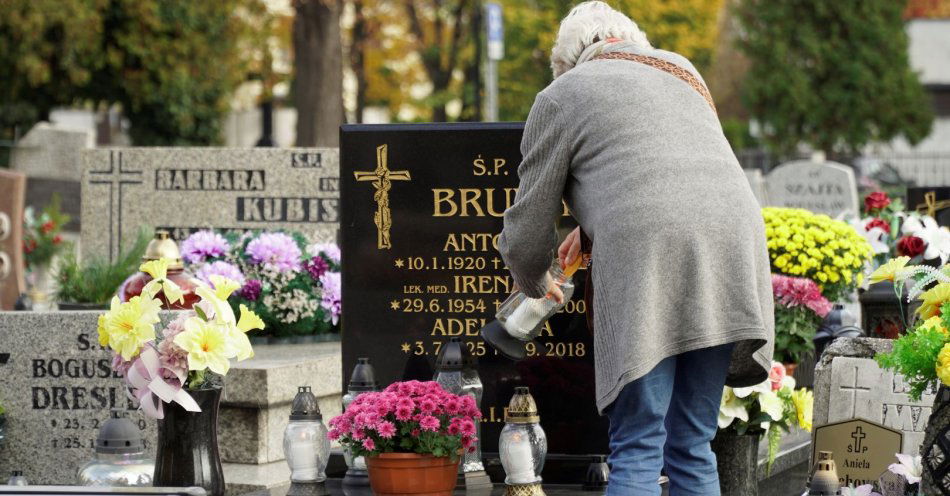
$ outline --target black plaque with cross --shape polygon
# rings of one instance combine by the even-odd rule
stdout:
[[[341,235],[343,259],[343,373],[345,381],[359,357],[371,357],[381,384],[407,379],[432,380],[435,358],[441,346],[457,335],[478,359],[478,372],[484,385],[482,447],[491,472],[506,408],[516,386],[528,385],[538,404],[542,427],[547,431],[549,454],[544,480],[577,482],[582,479],[592,454],[607,454],[607,420],[599,416],[595,408],[592,335],[587,327],[583,298],[585,271],[576,276],[574,297],[560,314],[555,315],[526,360],[515,363],[498,354],[478,335],[482,325],[494,317],[496,307],[509,295],[513,283],[496,248],[504,210],[515,198],[523,123],[344,126],[341,135]],[[576,225],[566,212],[559,223],[564,234]]]
[[[88,184],[93,185],[108,186],[108,213],[110,230],[109,235],[108,256],[110,260],[114,259],[121,250],[123,226],[122,221],[124,187],[128,185],[138,185],[143,183],[143,171],[127,169],[123,162],[123,152],[114,149],[110,154],[108,169],[102,170],[90,170]]]

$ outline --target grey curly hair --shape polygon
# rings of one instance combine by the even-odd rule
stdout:
[[[586,1],[574,7],[561,22],[556,42],[552,50],[551,65],[555,79],[574,67],[583,51],[591,45],[609,38],[618,38],[644,48],[650,48],[651,46],[644,32],[640,30],[636,23],[624,14],[615,10],[602,1]]]

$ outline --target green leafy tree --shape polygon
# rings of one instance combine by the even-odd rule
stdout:
[[[902,18],[905,1],[871,0],[859,2],[813,0],[741,0],[737,11],[744,34],[739,40],[739,47],[749,58],[751,65],[744,82],[744,98],[751,113],[762,125],[767,144],[777,151],[787,154],[802,142],[829,153],[853,153],[869,142],[890,140],[901,135],[914,145],[929,134],[933,118],[928,98],[908,62],[908,42]]]
[[[37,120],[48,118],[49,111],[58,106],[85,103],[119,103],[132,124],[131,135],[136,145],[168,145],[211,144],[219,141],[230,94],[247,76],[249,60],[260,52],[254,42],[269,23],[261,22],[266,13],[262,0],[5,0],[0,3],[0,66],[11,68],[0,81],[0,125],[27,127]]]

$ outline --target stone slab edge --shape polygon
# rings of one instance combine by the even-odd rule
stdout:
[[[872,338],[839,338],[833,342],[825,349],[816,366],[815,375],[816,379],[814,387],[814,411],[813,426],[820,426],[828,423],[828,403],[830,399],[831,380],[818,381],[817,376],[826,374],[830,377],[832,361],[837,357],[872,358],[875,354],[890,352],[893,345],[892,340]]]

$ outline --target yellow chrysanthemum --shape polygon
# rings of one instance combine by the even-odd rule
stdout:
[[[811,431],[812,429],[814,396],[812,391],[804,388],[794,391],[791,396],[795,408],[799,427],[807,431]]]
[[[941,315],[941,306],[950,300],[950,283],[942,283],[920,295],[918,299],[922,300],[923,302],[916,312],[924,319],[929,319],[932,317]]]
[[[938,377],[944,385],[950,386],[950,344],[946,344],[939,353],[936,365],[936,372]]]
[[[935,329],[947,335],[948,331],[944,326],[942,317],[938,316],[933,316],[928,319],[921,324],[920,325],[921,328],[930,329]]]
[[[122,356],[124,360],[129,360],[138,354],[144,344],[155,339],[154,324],[160,321],[158,314],[162,304],[158,300],[137,296],[124,303],[120,302],[118,297],[113,297],[110,310],[99,317],[98,325],[99,343],[109,347]]]
[[[881,266],[870,275],[870,283],[875,283],[883,281],[895,281],[899,273],[906,265],[910,261],[910,257],[902,256],[889,260],[888,262]]]
[[[228,341],[228,329],[226,325],[212,322],[207,322],[195,316],[186,320],[184,326],[185,330],[174,337],[174,343],[188,353],[188,360],[189,370],[198,371],[208,369],[215,373],[223,375],[227,373],[230,365],[229,361],[231,350]]]

